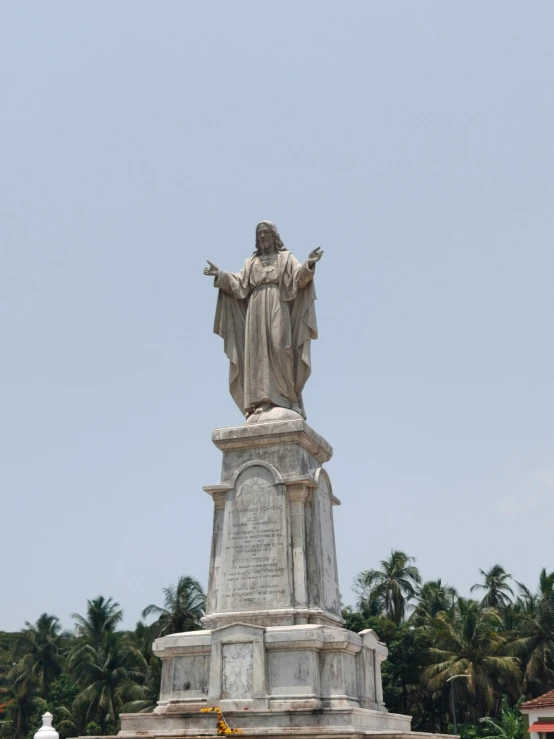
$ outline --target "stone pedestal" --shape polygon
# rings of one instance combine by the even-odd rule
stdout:
[[[209,735],[216,733],[214,713],[201,713],[202,707],[217,706],[223,710],[228,723],[250,735],[321,735],[384,733],[400,735],[410,731],[410,717],[388,713],[383,703],[380,666],[388,651],[371,629],[355,634],[342,627],[332,508],[340,502],[333,494],[329,477],[321,465],[332,457],[331,446],[300,418],[214,430],[212,440],[224,455],[220,482],[203,488],[214,500],[213,532],[205,630],[167,636],[156,641],[153,650],[163,661],[161,696],[154,714],[123,714],[120,737]]]
[[[209,629],[238,621],[264,626],[307,624],[341,625],[332,507],[340,502],[333,496],[329,478],[320,465],[332,456],[332,448],[300,418],[296,420],[214,430],[212,440],[223,453],[221,483],[203,488],[214,498],[214,520],[207,608],[204,624]]]

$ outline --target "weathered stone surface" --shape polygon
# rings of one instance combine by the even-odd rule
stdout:
[[[156,640],[153,651],[164,660],[161,697],[157,713],[173,713],[176,704],[220,705],[224,710],[259,709],[271,708],[277,711],[299,711],[308,708],[368,708],[386,714],[380,690],[379,662],[386,657],[386,648],[379,643],[373,631],[367,630],[359,635],[342,628],[317,624],[266,627],[237,623],[210,631],[179,634]],[[190,676],[195,667],[199,673],[195,679]],[[409,719],[405,718],[404,727],[409,726]]]
[[[232,643],[224,645],[222,650],[223,662],[221,699],[248,699],[252,697],[253,691],[253,643]]]
[[[242,729],[246,735],[253,737],[272,736],[310,737],[314,739],[328,739],[340,737],[361,737],[379,734],[380,739],[452,739],[452,735],[431,734],[419,732],[411,732],[404,716],[347,707],[340,709],[322,709],[315,712],[309,708],[294,711],[258,710],[254,711],[226,710],[225,717],[230,727]],[[122,729],[118,735],[123,739],[134,739],[134,737],[215,735],[215,715],[189,711],[175,710],[172,714],[127,714],[123,716]]]
[[[255,465],[246,468],[238,477],[234,488],[228,492],[222,536],[222,566],[216,606],[218,612],[291,607],[291,591],[288,538],[288,511],[285,485],[275,485],[275,478],[270,469],[260,465]]]
[[[309,707],[295,710],[278,710],[272,709],[248,711],[227,708],[224,713],[230,727],[241,729],[250,736],[279,736],[312,737],[363,736],[378,732],[380,736],[413,739],[428,739],[432,736],[443,736],[410,732],[410,718],[403,716],[349,707],[343,708],[323,708],[316,711]],[[138,736],[190,736],[215,734],[215,716],[194,711],[175,710],[164,714],[123,714],[120,738],[131,739]]]
[[[279,447],[274,450],[275,454],[281,452],[277,465],[285,474],[289,458],[292,469],[297,472],[297,458],[294,454],[295,450],[288,449],[288,445],[294,444],[308,452],[310,456],[318,461],[313,465],[314,469],[332,457],[332,447],[302,419],[264,423],[258,423],[250,425],[218,428],[212,432],[212,441],[223,452],[239,450],[248,450],[248,458],[252,458],[252,450],[257,449],[256,458],[260,460],[259,453],[262,448],[268,446]],[[234,470],[238,468],[236,457],[230,457],[231,465],[223,465],[222,482],[230,478]]]
[[[328,731],[335,735],[339,731],[362,735],[373,731],[406,732],[410,731],[410,717],[388,713],[377,697],[377,690],[370,696],[377,709],[370,710],[361,707],[360,695],[364,697],[367,678],[363,670],[371,671],[386,651],[370,630],[358,635],[344,629],[312,624],[266,628],[239,623],[203,633],[201,641],[197,631],[159,639],[154,643],[154,651],[166,661],[177,663],[190,648],[196,655],[206,648],[206,635],[211,641],[209,686],[204,696],[194,695],[196,710],[192,712],[177,693],[161,699],[155,712],[156,720],[145,714],[130,714],[122,716],[122,737],[131,737],[139,733],[148,736],[171,734],[182,736],[209,732],[210,723],[200,709],[204,705],[220,705],[231,726],[244,729],[250,734],[294,731],[324,737]],[[365,665],[370,651],[374,658]]]
[[[331,445],[300,419],[214,430],[213,441],[223,452],[221,482],[204,488],[214,499],[214,525],[205,627],[216,627],[239,621],[267,626],[311,623],[342,624],[338,585],[332,507],[340,502],[333,495],[329,479],[320,464],[332,454]]]
[[[284,698],[297,699],[299,695],[314,697],[319,696],[318,672],[313,651],[307,650],[300,650],[296,651],[288,650],[279,651],[273,650],[268,653],[268,678],[270,695]]]
[[[212,643],[210,681],[207,699],[212,705],[217,705],[225,710],[267,708],[268,704],[264,641],[264,627],[237,623],[212,630]]]

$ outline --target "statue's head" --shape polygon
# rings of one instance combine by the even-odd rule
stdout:
[[[274,247],[276,251],[281,251],[285,249],[282,241],[275,224],[271,221],[266,220],[258,223],[256,227],[256,249],[254,254],[259,256],[260,255]]]

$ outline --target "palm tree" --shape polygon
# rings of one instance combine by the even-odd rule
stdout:
[[[528,587],[517,581],[519,592],[519,600],[524,611],[528,612],[534,608],[540,599],[552,593],[554,589],[554,571],[548,574],[544,567],[539,574],[539,584],[536,593],[532,593]]]
[[[550,573],[547,573],[545,568],[543,568],[539,576],[539,592],[542,596],[546,596],[551,594],[554,589],[554,571]]]
[[[71,615],[75,619],[77,636],[67,658],[68,664],[73,676],[81,683],[82,673],[91,658],[91,651],[97,654],[103,650],[108,636],[115,633],[116,627],[123,617],[123,611],[111,597],[107,598],[100,596],[91,600],[87,600],[87,611],[85,616],[75,613]],[[76,700],[80,700],[78,695]]]
[[[380,570],[368,570],[361,573],[357,579],[357,590],[361,594],[359,606],[363,609],[365,600],[369,604],[372,600],[381,601],[386,616],[398,626],[404,618],[408,601],[416,596],[416,587],[422,582],[418,569],[412,563],[416,560],[399,550],[392,550],[390,558],[380,562]]]
[[[501,609],[507,606],[511,601],[507,593],[514,595],[513,591],[507,581],[511,579],[511,575],[505,572],[504,568],[498,564],[494,564],[488,572],[481,569],[479,570],[484,579],[484,583],[476,583],[470,588],[471,592],[478,590],[482,590],[486,591],[481,605],[486,608],[497,608]]]
[[[525,618],[532,618],[536,613],[540,603],[544,598],[552,594],[554,587],[554,572],[548,574],[543,567],[539,576],[539,583],[537,591],[534,594],[528,587],[517,581],[518,589],[518,595],[511,608],[512,611],[511,618],[515,625],[514,628]]]
[[[77,613],[71,614],[72,618],[77,622],[76,627],[77,634],[89,643],[98,645],[103,641],[105,633],[115,631],[116,626],[123,619],[123,612],[118,603],[110,597],[106,599],[102,596],[87,601],[87,615],[83,616]]]
[[[34,625],[26,621],[26,628],[22,630],[14,646],[12,657],[17,662],[8,675],[15,685],[32,681],[36,686],[41,696],[48,702],[51,683],[61,674],[63,660],[60,652],[61,626],[58,618],[43,612]]]
[[[473,712],[483,702],[485,707],[492,708],[494,704],[498,687],[502,684],[510,686],[516,691],[516,683],[520,673],[519,661],[514,657],[503,655],[501,651],[506,643],[506,639],[500,632],[502,626],[501,615],[495,609],[483,609],[477,602],[459,597],[455,608],[450,612],[439,612],[433,621],[434,640],[435,646],[430,649],[430,656],[434,663],[423,671],[423,679],[432,691],[444,688],[449,680],[458,675],[468,676],[462,681],[457,679],[456,683],[462,683],[472,701]]]
[[[535,612],[536,606],[541,597],[537,597],[528,587],[523,584],[518,582],[518,595],[516,599],[512,604],[514,612],[519,618],[525,614],[529,615]]]
[[[91,722],[89,707],[89,702],[78,695],[69,708],[64,706],[58,708],[57,713],[59,717],[56,727],[64,736],[75,737],[84,737],[87,733],[87,724]]]
[[[554,687],[554,591],[549,583],[554,573],[548,576],[543,568],[541,574],[537,594],[533,594],[524,586],[520,586],[520,597],[517,602],[521,603],[516,630],[516,635],[512,642],[506,646],[506,653],[516,655],[521,658],[524,665],[524,690],[534,695],[538,695]]]
[[[148,625],[143,621],[138,621],[135,628],[134,632],[129,632],[129,637],[141,654],[148,663],[153,656],[153,652],[152,648],[153,642],[156,637],[156,630],[154,627],[155,624]]]
[[[418,602],[410,618],[412,620],[420,625],[429,625],[437,614],[442,611],[447,611],[454,606],[457,595],[456,589],[446,584],[443,584],[441,579],[426,582],[418,589],[416,597]]]
[[[162,662],[158,657],[153,657],[150,661],[142,685],[138,686],[129,692],[130,701],[122,707],[122,712],[152,712],[156,707],[160,694],[162,667]]]
[[[106,631],[100,645],[86,644],[70,663],[79,685],[83,688],[75,702],[75,712],[82,715],[82,710],[78,710],[83,703],[87,703],[86,717],[88,721],[97,720],[105,734],[107,726],[114,730],[119,717],[119,713],[123,705],[136,696],[136,689],[143,682],[146,669],[146,662],[138,650],[127,641],[123,633]]]
[[[138,621],[134,632],[129,632],[129,638],[142,655],[147,665],[143,683],[134,690],[132,700],[123,707],[123,712],[149,712],[155,708],[160,695],[162,664],[161,660],[153,654],[152,646],[157,632],[157,622],[149,626],[142,621]]]
[[[172,585],[163,589],[164,595],[164,608],[153,604],[146,607],[142,613],[143,619],[154,613],[158,617],[157,622],[153,625],[158,636],[181,632],[201,628],[200,620],[204,613],[206,598],[201,586],[194,578],[187,576],[181,576],[176,587]]]

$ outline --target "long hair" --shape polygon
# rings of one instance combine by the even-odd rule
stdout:
[[[274,236],[275,242],[275,247],[277,251],[282,251],[286,249],[282,241],[276,226],[272,221],[265,220],[258,223],[256,227],[256,242],[255,244],[256,248],[254,252],[254,256],[260,256],[262,252],[259,245],[258,236],[258,230],[261,225],[266,225],[272,232]]]

